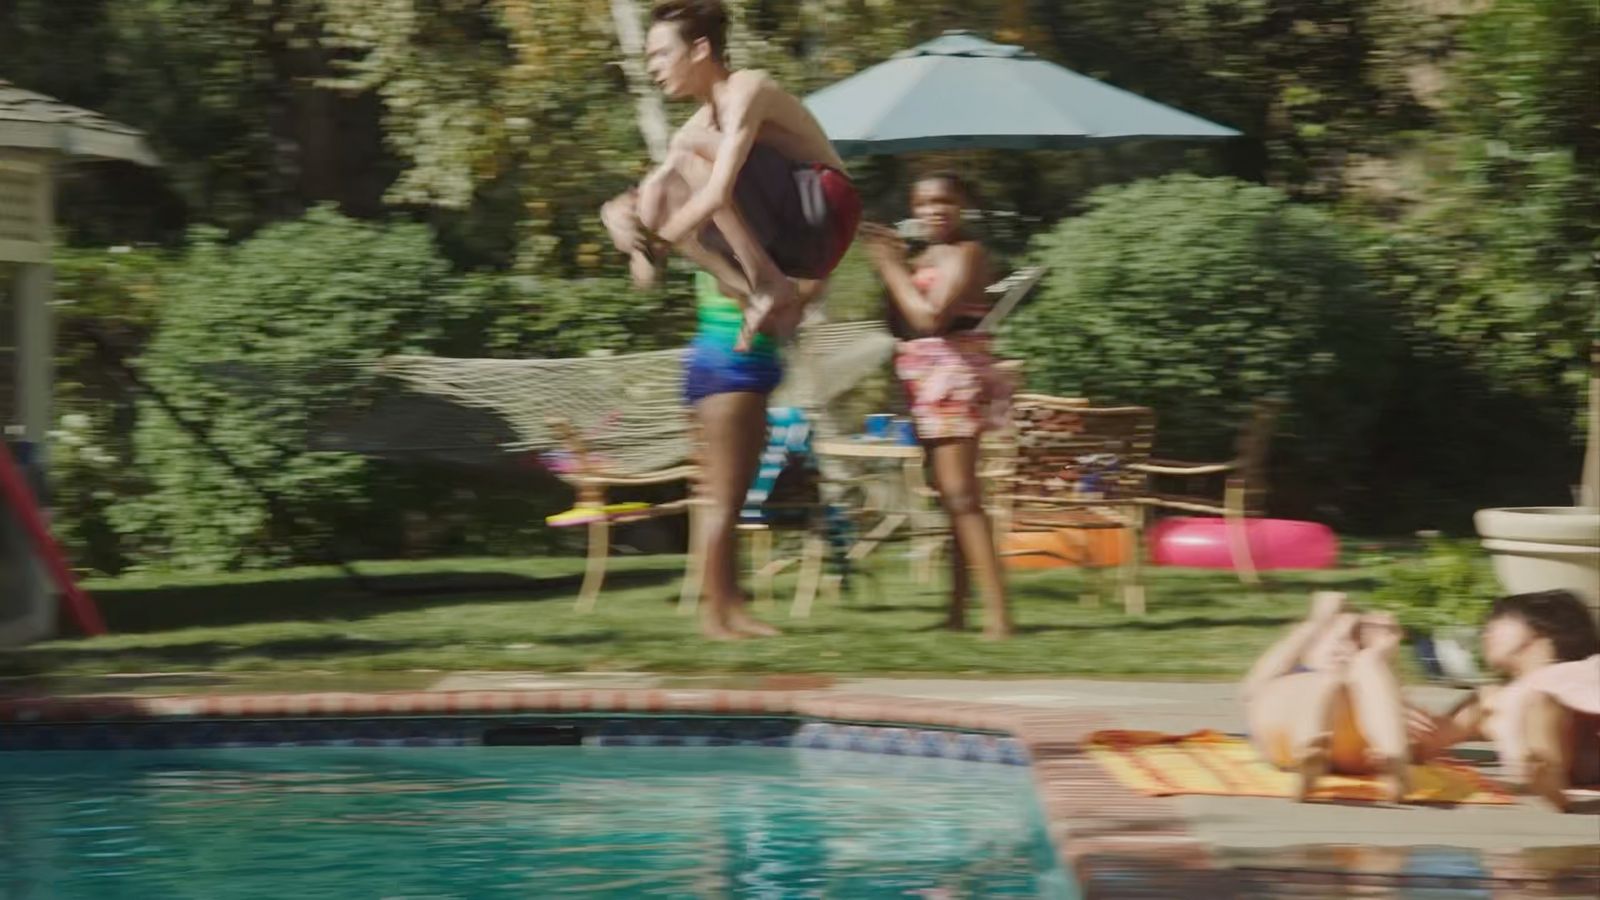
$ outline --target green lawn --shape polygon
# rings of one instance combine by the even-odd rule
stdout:
[[[936,629],[942,598],[938,588],[912,584],[904,563],[885,554],[842,605],[820,604],[809,620],[789,620],[787,606],[756,611],[789,631],[779,639],[716,645],[698,638],[693,620],[675,611],[681,556],[626,557],[616,561],[597,611],[582,615],[572,607],[582,560],[562,558],[365,564],[360,568],[388,589],[381,595],[365,594],[326,568],[208,577],[142,576],[89,583],[114,631],[109,637],[52,641],[0,653],[0,675],[64,675],[182,671],[343,673],[451,670],[650,671],[669,673],[936,673],[971,675],[1237,676],[1284,624],[1301,614],[1308,590],[1325,586],[1360,594],[1377,585],[1392,562],[1380,559],[1334,571],[1280,574],[1261,591],[1246,590],[1226,573],[1149,570],[1149,616],[1128,618],[1109,597],[1098,606],[1082,602],[1093,581],[1067,570],[1021,574],[1012,580],[1019,636],[1003,646]]]

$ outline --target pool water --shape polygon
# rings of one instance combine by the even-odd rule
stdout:
[[[320,748],[14,752],[0,754],[0,898],[461,898],[494,897],[1074,897],[1048,844],[1026,767],[816,750],[751,748],[471,747],[467,748]]]

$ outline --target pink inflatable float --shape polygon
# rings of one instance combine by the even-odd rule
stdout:
[[[1319,523],[1277,519],[1246,519],[1243,526],[1253,563],[1258,570],[1330,568],[1335,565],[1338,555],[1338,541],[1331,529]],[[1225,519],[1212,517],[1175,517],[1162,520],[1151,529],[1148,536],[1152,562],[1159,565],[1214,569],[1230,569],[1234,567]]]

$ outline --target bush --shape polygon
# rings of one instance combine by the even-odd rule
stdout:
[[[1088,396],[1098,404],[1136,403],[1157,409],[1160,453],[1191,458],[1226,458],[1253,399],[1282,392],[1291,401],[1272,448],[1278,471],[1271,497],[1280,509],[1338,518],[1354,481],[1387,378],[1391,327],[1377,308],[1351,242],[1336,221],[1316,208],[1295,204],[1279,191],[1234,180],[1181,175],[1102,190],[1091,196],[1088,211],[1035,242],[1033,257],[1052,268],[1037,297],[1014,316],[1003,334],[1006,350],[1025,359],[1029,388],[1051,393]]]
[[[169,278],[161,301],[159,328],[137,365],[144,378],[170,401],[183,419],[198,426],[252,478],[242,478],[156,402],[140,400],[134,457],[151,490],[114,506],[110,515],[136,561],[201,569],[263,564],[293,558],[322,559],[336,537],[387,524],[370,514],[372,465],[359,457],[310,451],[310,426],[317,416],[354,401],[371,377],[353,365],[390,353],[425,351],[444,336],[451,321],[462,317],[457,282],[434,249],[430,233],[421,225],[370,226],[318,209],[299,221],[268,227],[243,244],[226,245],[214,234],[200,234],[186,261]],[[252,487],[252,481],[283,500],[276,508]]]
[[[1427,552],[1421,559],[1396,569],[1388,582],[1372,594],[1372,605],[1394,613],[1402,626],[1415,633],[1427,633],[1441,627],[1480,625],[1499,592],[1486,555],[1473,541],[1433,537],[1428,540]]]
[[[96,340],[104,340],[135,350],[143,346],[157,318],[162,281],[174,265],[169,254],[155,250],[120,247],[112,249],[58,248],[53,257],[58,332],[55,388],[56,426],[51,436],[50,499],[57,537],[78,566],[100,573],[116,574],[126,563],[122,542],[111,521],[110,510],[121,498],[135,495],[145,489],[133,465],[132,435],[136,399],[122,375],[109,365]]]

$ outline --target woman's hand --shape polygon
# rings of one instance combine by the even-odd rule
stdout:
[[[907,247],[895,230],[884,225],[873,223],[864,223],[860,229],[860,235],[865,243],[869,256],[880,269],[898,264],[903,266],[907,252]]]

